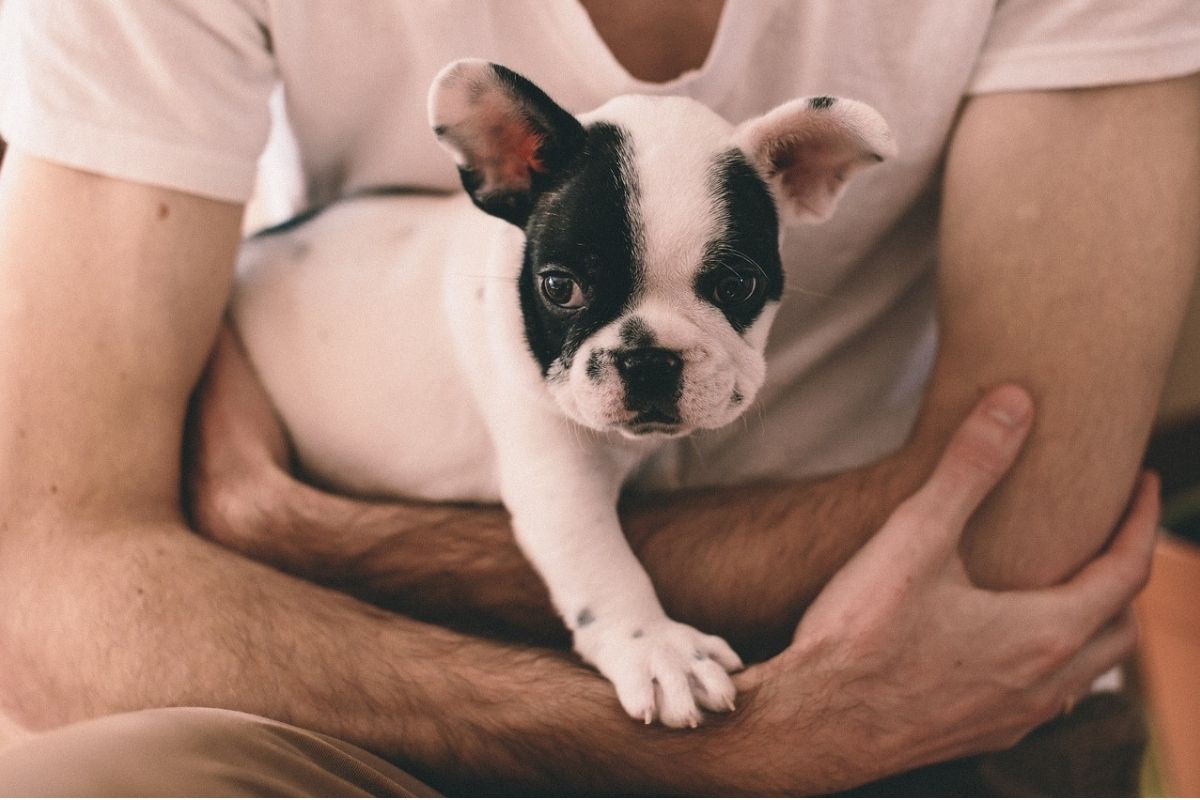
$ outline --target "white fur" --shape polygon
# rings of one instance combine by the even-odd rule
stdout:
[[[294,231],[249,240],[242,251],[232,309],[236,327],[292,438],[303,467],[323,483],[355,493],[440,500],[503,501],[510,512],[519,545],[544,579],[581,655],[614,683],[621,704],[633,717],[679,727],[699,724],[702,710],[732,709],[735,688],[727,673],[742,665],[725,641],[668,619],[620,527],[615,505],[622,483],[662,437],[633,437],[620,426],[627,418],[620,381],[609,361],[599,382],[584,375],[589,353],[618,346],[620,324],[632,313],[643,319],[661,345],[681,352],[685,363],[679,412],[690,428],[723,426],[746,408],[765,377],[762,354],[775,303],[741,336],[716,308],[696,297],[693,286],[704,248],[724,224],[709,195],[706,173],[714,155],[731,146],[732,127],[695,102],[670,98],[618,98],[585,118],[615,120],[632,138],[644,230],[645,291],[637,306],[589,338],[568,367],[558,363],[544,379],[526,346],[517,288],[523,233],[474,209],[466,198],[366,197],[341,202]],[[510,118],[499,95],[481,84],[488,72],[479,62],[461,62],[443,71],[430,99],[433,123],[471,124],[467,90],[490,118]],[[745,402],[730,402],[736,387]],[[461,165],[463,154],[447,145]]]

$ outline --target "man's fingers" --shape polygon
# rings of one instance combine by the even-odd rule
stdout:
[[[975,407],[953,435],[933,473],[923,486],[906,504],[909,512],[919,515],[924,535],[936,534],[940,544],[954,546],[960,537],[967,520],[1012,465],[1029,431],[1033,415],[1033,402],[1026,391],[1015,385],[1004,385],[988,393]]]
[[[250,386],[255,392],[262,392],[261,385],[251,365],[240,340],[228,321],[220,328],[210,361],[208,372],[205,377],[208,382],[217,386],[217,390],[227,394],[234,394],[245,391],[245,387]]]
[[[1148,580],[1160,515],[1160,482],[1155,474],[1147,472],[1141,476],[1129,510],[1106,551],[1083,568],[1074,578],[1059,586],[1045,590],[1068,599],[1067,608],[1058,608],[1057,614],[1072,617],[1080,630],[1094,631],[1121,612],[1144,586]]]
[[[221,329],[200,387],[197,423],[206,439],[223,445],[221,452],[228,456],[264,458],[282,469],[288,464],[288,446],[281,422],[239,339],[227,322]]]
[[[1072,705],[1088,695],[1095,680],[1130,658],[1135,651],[1137,639],[1137,626],[1131,611],[1126,610],[1102,627],[1067,663],[1053,679],[1055,706],[1049,709],[1051,716],[1070,710],[1066,707],[1068,701]],[[1056,702],[1059,696],[1067,698],[1067,702]]]

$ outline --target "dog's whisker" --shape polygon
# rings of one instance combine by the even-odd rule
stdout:
[[[766,271],[754,258],[726,243],[721,246],[721,250],[740,259],[754,267],[757,273],[764,281],[769,279]]]
[[[828,300],[836,300],[836,295],[829,293],[808,289],[801,287],[794,287],[788,286],[783,291],[783,295],[803,295]]]
[[[507,282],[513,280],[506,276],[456,272],[449,272],[450,277],[477,279],[481,279],[503,281]]]

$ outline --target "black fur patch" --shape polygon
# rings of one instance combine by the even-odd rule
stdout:
[[[600,382],[603,377],[603,363],[602,361],[604,353],[601,349],[597,348],[590,353],[586,366],[586,375],[592,382]]]
[[[634,316],[624,321],[619,330],[619,336],[622,345],[627,348],[645,348],[652,347],[656,342],[652,333],[640,317]]]
[[[835,98],[828,96],[818,96],[810,99],[809,104],[810,108],[817,110],[829,109],[835,102]]]
[[[710,176],[711,189],[719,204],[724,206],[727,222],[722,235],[708,244],[705,255],[705,264],[695,283],[696,295],[708,302],[713,302],[713,293],[718,281],[731,270],[745,276],[753,276],[758,284],[757,291],[743,303],[721,309],[732,327],[739,332],[745,331],[757,318],[768,300],[777,301],[782,297],[784,277],[778,249],[778,217],[774,203],[767,186],[740,150],[732,149],[719,156],[712,168]]]
[[[636,295],[641,267],[641,233],[639,221],[631,219],[630,209],[638,188],[630,170],[627,138],[619,128],[611,123],[596,123],[585,129],[584,153],[567,168],[555,187],[539,196],[529,215],[522,269],[517,283],[529,348],[545,376],[556,359],[567,369],[582,343],[599,329],[617,319]],[[586,305],[578,311],[566,311],[545,301],[540,294],[538,271],[550,267],[573,274],[585,293]]]

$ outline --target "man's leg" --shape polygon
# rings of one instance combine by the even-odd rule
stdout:
[[[249,714],[210,708],[165,708],[114,715],[77,723],[24,739],[0,751],[0,795],[13,796],[437,796],[429,787],[378,757],[335,738]]]

